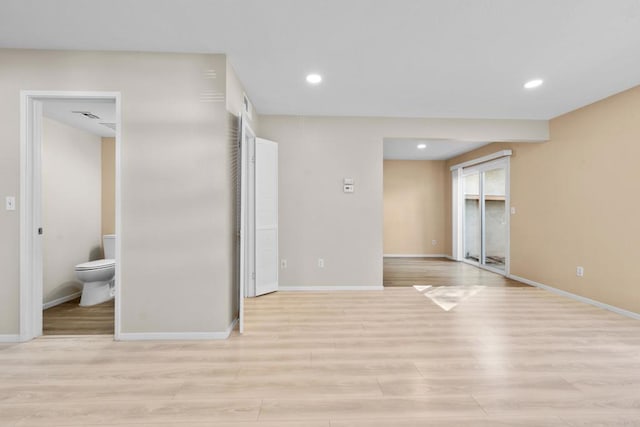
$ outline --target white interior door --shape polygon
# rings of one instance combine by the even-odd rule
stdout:
[[[255,296],[273,292],[278,290],[278,146],[275,142],[260,138],[256,138],[255,147],[255,267]]]

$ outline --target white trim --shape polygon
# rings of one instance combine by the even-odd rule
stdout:
[[[461,200],[461,195],[463,192],[463,181],[462,168],[460,168],[451,172],[452,192],[451,202],[452,201],[451,211],[452,215],[451,221],[452,227],[452,252],[451,259],[457,261],[461,260],[463,257],[463,249],[464,245],[462,228],[463,220],[463,210]]]
[[[444,258],[448,257],[448,255],[442,254],[383,254],[383,257],[388,258]]]
[[[640,313],[637,313],[623,309],[585,297],[578,295],[537,282],[511,274],[506,277],[520,282],[526,284],[549,291],[550,292],[584,303],[616,313],[628,317],[638,320],[640,320]]]
[[[160,332],[126,333],[120,332],[119,337],[119,341],[138,341],[161,340],[225,340],[230,336],[238,321],[236,317],[224,332]]]
[[[20,335],[16,334],[0,334],[0,343],[16,343],[22,341]]]
[[[116,106],[116,227],[116,284],[115,323],[114,339],[118,337],[120,331],[121,301],[121,242],[122,238],[121,217],[121,165],[120,152],[122,120],[121,115],[121,92],[67,91],[40,91],[22,90],[20,96],[20,211],[20,341],[27,341],[42,334],[42,264],[41,241],[36,229],[41,226],[40,219],[41,209],[39,205],[40,195],[40,168],[35,166],[40,164],[38,124],[42,100],[51,99],[114,99]]]
[[[115,159],[115,232],[116,236],[115,245],[115,257],[116,261],[114,281],[115,294],[114,313],[114,340],[119,340],[119,337],[122,332],[121,320],[122,294],[122,266],[123,262],[122,251],[122,242],[123,238],[122,227],[122,168],[122,161],[121,157],[122,149],[122,124],[123,122],[121,114],[121,93],[115,93],[116,115]]]
[[[445,255],[444,257],[452,261],[459,262],[461,262],[453,256],[449,255]]]
[[[329,286],[324,285],[314,286],[286,286],[280,285],[279,290],[283,292],[292,291],[301,291],[305,292],[308,291],[312,292],[317,291],[379,291],[385,288],[382,286],[335,286],[331,285]]]
[[[511,235],[511,198],[510,194],[511,190],[510,178],[511,170],[510,161],[510,157],[506,157],[505,162],[506,163],[505,168],[505,207],[506,231],[505,254],[504,274],[507,276],[510,274],[510,251],[511,247],[510,243]]]
[[[66,302],[71,301],[81,296],[81,291],[79,291],[69,295],[61,297],[46,303],[44,303],[42,309],[45,310],[52,307],[62,304]]]
[[[457,169],[474,165],[486,162],[492,160],[512,155],[512,150],[508,149],[507,150],[503,150],[484,156],[468,161],[451,166],[450,169],[452,171]]]

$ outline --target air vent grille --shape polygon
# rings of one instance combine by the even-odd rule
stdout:
[[[88,111],[72,111],[72,113],[79,114],[91,119],[100,119],[100,117]]]

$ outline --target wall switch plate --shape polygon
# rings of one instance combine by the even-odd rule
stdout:
[[[354,185],[350,184],[345,184],[343,187],[343,192],[346,193],[353,193],[354,191]]]
[[[280,268],[282,269],[286,269],[287,267],[287,260],[285,259],[281,259],[280,264]]]
[[[576,276],[581,277],[585,276],[584,275],[584,268],[581,266],[577,266],[576,269]]]
[[[319,258],[318,261],[318,267],[320,268],[324,268],[325,265],[324,260],[325,259]]]
[[[6,210],[9,211],[15,211],[16,209],[16,204],[15,197],[11,196],[7,196],[6,199]]]
[[[437,240],[433,239],[431,242],[432,246],[436,246],[437,244]]]
[[[516,209],[515,207],[511,207],[510,210],[511,214],[514,215],[516,214]]]
[[[352,178],[344,178],[343,184],[348,185],[354,185],[354,179]]]

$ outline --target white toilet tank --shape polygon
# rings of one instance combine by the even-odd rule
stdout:
[[[105,235],[103,236],[104,258],[107,259],[115,259],[115,248],[116,236],[114,235]]]

